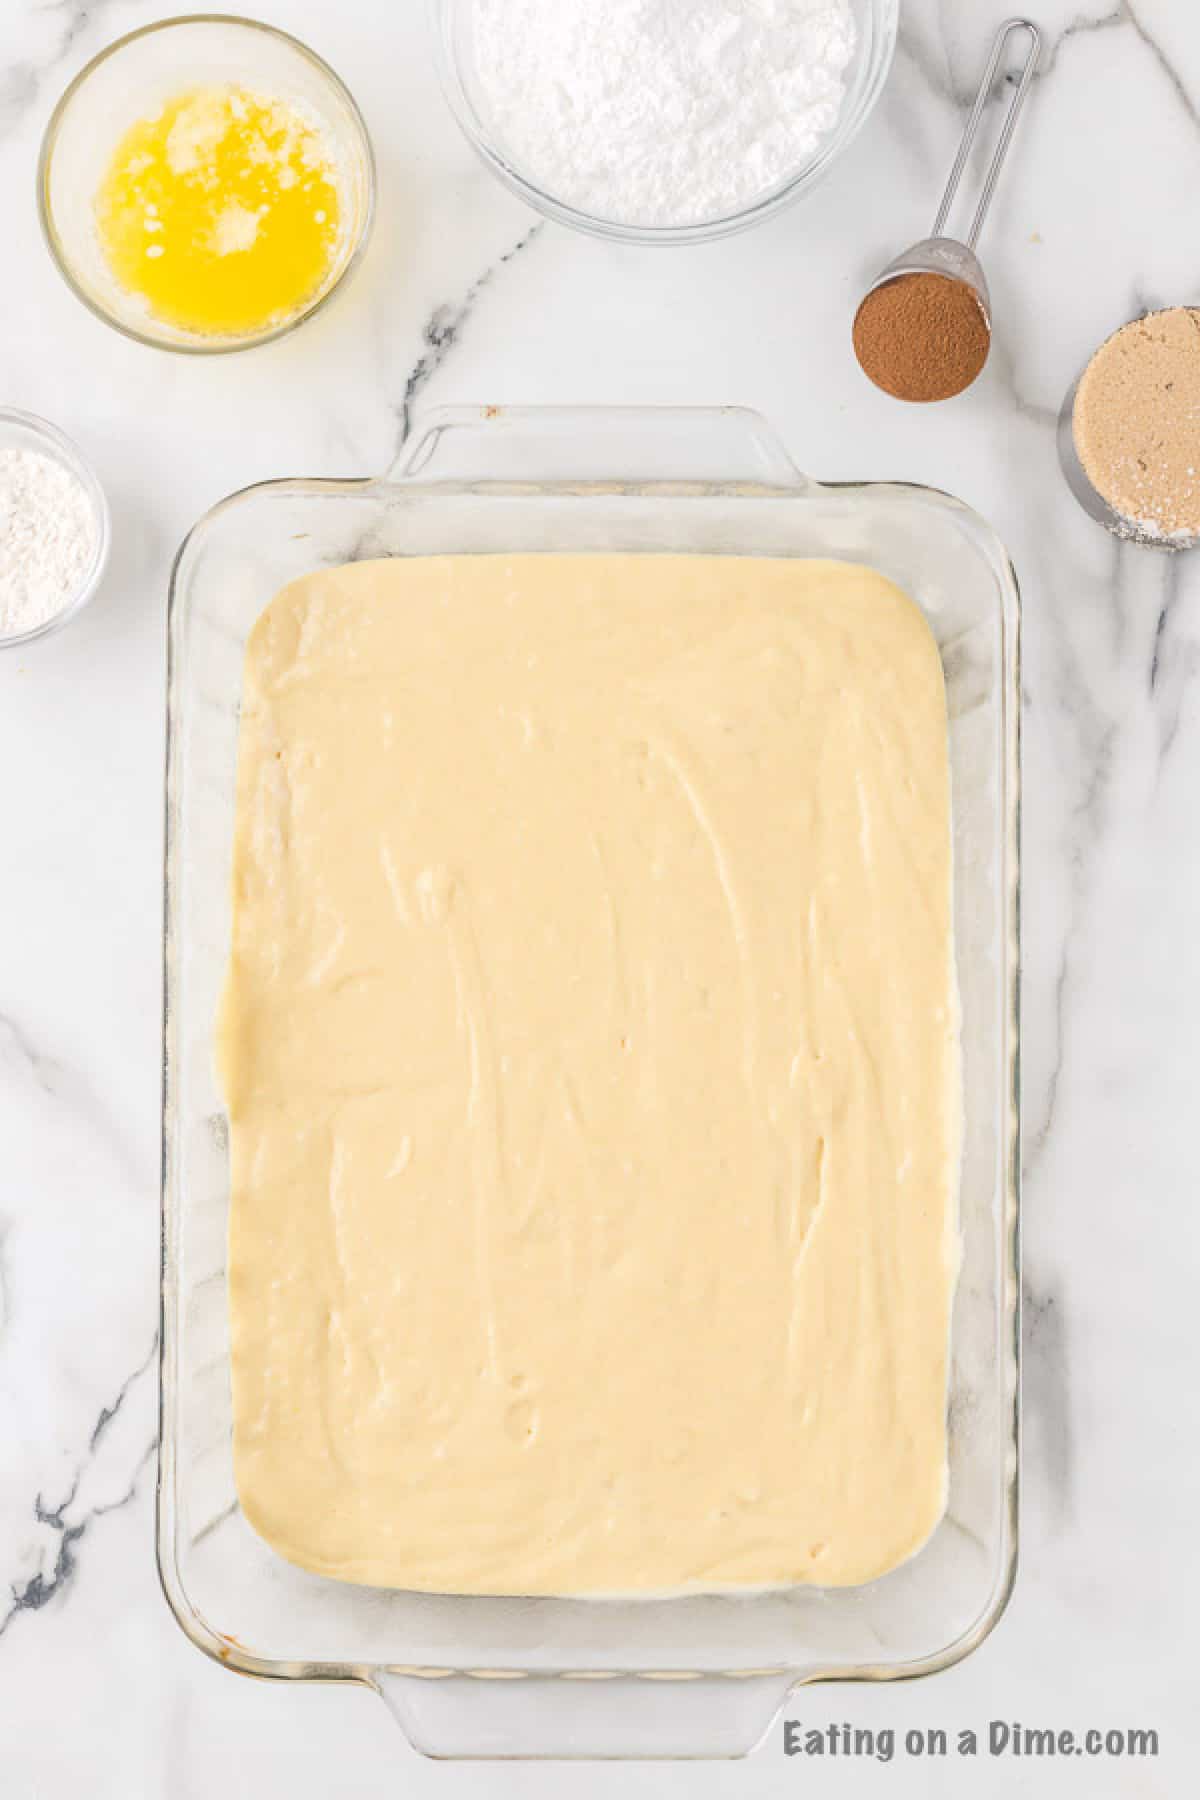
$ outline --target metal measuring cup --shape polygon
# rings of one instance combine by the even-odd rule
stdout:
[[[889,282],[907,274],[938,274],[963,283],[975,294],[990,334],[991,316],[990,298],[984,272],[975,250],[1020,113],[1040,57],[1041,32],[1029,18],[1012,17],[999,27],[930,236],[916,242],[887,265],[868,289],[862,300]],[[983,183],[980,197],[965,242],[943,234],[955,199],[991,93],[993,83],[1010,38],[1020,32],[1028,33],[1030,46]]]
[[[1056,444],[1060,465],[1070,491],[1088,516],[1118,538],[1136,545],[1169,552],[1200,548],[1200,534],[1179,533],[1165,536],[1143,522],[1118,512],[1094,485],[1081,460],[1075,439],[1075,412],[1078,390],[1092,360],[1104,347],[1103,343],[1069,389],[1059,414],[1056,429]],[[1155,312],[1172,309],[1157,308],[1138,316],[1143,318],[1152,317]]]

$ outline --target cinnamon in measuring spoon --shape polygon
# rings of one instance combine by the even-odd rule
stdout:
[[[983,368],[990,348],[990,324],[978,297],[966,282],[939,273],[919,271],[897,275],[868,292],[859,307],[853,326],[853,343],[860,365],[875,385],[897,398],[915,403],[948,399],[968,388]]]

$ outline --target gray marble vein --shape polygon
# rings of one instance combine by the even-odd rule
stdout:
[[[54,45],[49,55],[23,58],[0,65],[0,144],[20,127],[38,104],[46,88],[60,73],[78,42],[102,24],[105,14],[120,10],[120,0],[52,0],[51,4],[34,9],[39,16],[53,18],[57,28]]]
[[[48,1505],[40,1494],[35,1496],[31,1510],[33,1523],[54,1533],[54,1547],[49,1569],[44,1564],[24,1581],[12,1584],[10,1606],[0,1614],[0,1638],[21,1614],[38,1612],[69,1586],[78,1569],[78,1547],[93,1523],[126,1506],[135,1498],[140,1477],[155,1454],[158,1439],[154,1436],[137,1458],[128,1484],[116,1496],[99,1499],[86,1506],[78,1504],[94,1470],[96,1457],[104,1438],[136,1384],[148,1374],[157,1357],[157,1336],[143,1362],[124,1380],[111,1401],[102,1406],[89,1435],[86,1454],[76,1468],[62,1500]]]
[[[1195,617],[1194,588],[1190,595],[1185,594],[1185,567],[1177,558],[1172,558],[1164,571],[1162,604],[1156,621],[1148,681],[1151,699],[1158,725],[1158,752],[1155,779],[1156,790],[1163,777],[1169,756],[1177,741],[1189,697],[1194,694],[1200,670],[1200,642],[1179,627],[1180,614],[1186,609]],[[1194,602],[1189,609],[1187,604],[1189,598]]]
[[[460,300],[436,306],[422,330],[423,349],[407,376],[401,400],[396,410],[399,432],[396,448],[400,448],[409,436],[414,405],[427,388],[458,341],[480,298],[492,283],[500,271],[536,240],[543,228],[540,222],[531,226],[502,254],[471,282]]]
[[[1128,0],[1118,0],[1118,4],[1100,15],[1078,15],[1054,37],[1043,57],[1042,74],[1047,75],[1052,71],[1060,55],[1073,40],[1127,27],[1146,49],[1189,122],[1200,126],[1200,112],[1182,77],[1165,51],[1157,37],[1144,22],[1141,9]]]
[[[157,1359],[158,1349],[158,1337],[157,1332],[146,1357],[122,1384],[111,1403],[102,1407],[88,1442],[89,1454],[94,1454],[101,1439],[120,1411],[133,1387]]]
[[[1040,72],[1044,77],[1052,73],[1062,55],[1073,40],[1108,32],[1131,23],[1130,10],[1126,0],[1118,0],[1118,4],[1107,10],[1093,14],[1077,13],[1056,33],[1044,47]]]
[[[1094,857],[1100,833],[1103,829],[1119,729],[1115,722],[1094,715],[1089,719],[1080,710],[1076,715],[1080,730],[1083,774],[1068,814],[1064,846],[1070,897],[1067,929],[1063,935],[1052,983],[1053,1049],[1047,1077],[1035,1120],[1025,1131],[1024,1164],[1027,1178],[1033,1178],[1050,1142],[1057,1119],[1060,1096],[1069,1053],[1072,1018],[1071,999],[1081,932],[1090,896]]]
[[[63,1072],[60,1065],[53,1059],[35,1047],[26,1033],[12,1017],[0,1013],[0,1035],[7,1038],[10,1049],[24,1062],[36,1083],[47,1094],[55,1098],[62,1089]]]
[[[36,1044],[24,1026],[9,1013],[0,1012],[0,1066],[9,1059],[25,1070],[37,1089],[65,1113],[70,1113],[110,1147],[119,1165],[131,1181],[142,1179],[135,1154],[117,1120],[86,1076]]]
[[[1075,1433],[1070,1384],[1071,1339],[1063,1294],[1057,1287],[1047,1287],[1027,1269],[1022,1292],[1025,1374],[1023,1386],[1025,1438],[1038,1464],[1058,1529],[1069,1520],[1074,1502]]]

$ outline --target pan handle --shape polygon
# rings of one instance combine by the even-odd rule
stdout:
[[[732,406],[459,406],[432,408],[417,417],[386,478],[390,482],[505,483],[519,486],[676,483],[763,486],[797,493],[810,486],[762,415],[750,409]]]
[[[414,1748],[430,1757],[450,1759],[726,1759],[743,1757],[763,1741],[796,1679],[795,1672],[740,1676],[526,1674],[509,1670],[416,1674],[376,1668],[371,1680]]]

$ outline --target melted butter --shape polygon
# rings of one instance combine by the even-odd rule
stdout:
[[[196,334],[247,335],[294,314],[321,288],[331,269],[338,245],[340,201],[330,152],[319,129],[291,105],[232,86],[196,89],[172,98],[155,116],[136,122],[119,141],[97,194],[95,216],[100,246],[119,284],[142,299],[156,317]]]
[[[946,1351],[956,1254],[957,1073],[946,720],[939,656],[919,609],[873,571],[838,563],[651,556],[474,556],[363,563],[294,582],[262,614],[247,649],[238,777],[232,953],[218,1046],[232,1129],[231,1295],[236,1479],[246,1518],[280,1553],[308,1568],[351,1581],[456,1593],[593,1594],[867,1581],[909,1556],[944,1508]]]

